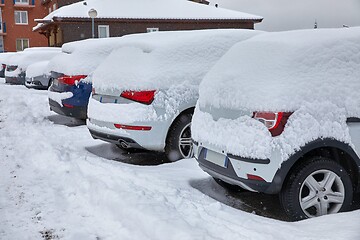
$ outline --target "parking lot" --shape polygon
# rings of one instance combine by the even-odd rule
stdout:
[[[59,238],[74,239],[114,239],[121,235],[125,239],[220,239],[224,238],[255,239],[288,239],[288,235],[302,239],[357,239],[359,210],[295,223],[288,222],[280,207],[278,197],[248,192],[232,192],[225,190],[198,167],[194,159],[184,160],[173,163],[166,162],[164,154],[140,151],[128,153],[100,140],[93,140],[83,122],[51,113],[48,108],[46,91],[29,90],[22,86],[9,86],[0,82],[0,138],[1,176],[0,235],[2,239],[18,239],[25,235],[32,239],[55,239]],[[312,228],[314,224],[321,226],[317,229]],[[340,231],[331,231],[336,226]],[[257,231],[260,225],[263,231]]]

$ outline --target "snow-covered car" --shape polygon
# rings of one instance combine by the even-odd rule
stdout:
[[[15,54],[14,52],[7,52],[5,53],[0,53],[0,78],[5,78],[5,74],[6,66],[5,62],[6,62],[8,58]]]
[[[360,27],[345,29],[330,29],[304,30],[275,33],[267,33],[235,45],[214,67],[203,80],[200,86],[200,95],[193,118],[192,128],[195,156],[201,168],[210,175],[226,184],[239,186],[247,190],[272,194],[279,194],[283,207],[290,218],[297,220],[345,211],[351,207],[354,192],[360,192],[360,91]]]
[[[63,45],[61,54],[54,58],[49,62],[48,69],[51,73],[51,78],[53,79],[53,83],[49,89],[49,101],[50,109],[58,114],[72,117],[80,119],[86,119],[88,103],[92,88],[92,74],[97,67],[111,52],[113,50],[120,47],[125,41],[121,40],[129,36],[124,37],[96,39],[90,39],[68,43]]]
[[[51,86],[52,80],[51,75],[48,69],[49,60],[45,61],[43,61],[37,62],[28,66],[27,71],[26,69],[25,85],[27,88],[42,89],[47,89]]]
[[[61,48],[39,47],[33,48],[28,48],[21,52],[17,52],[17,53],[6,60],[5,79],[6,83],[14,84],[18,84],[25,85],[25,80],[26,70],[28,66],[34,63],[41,61],[49,60],[61,52]]]
[[[113,51],[109,56],[97,69],[93,75],[93,93],[89,103],[87,125],[93,137],[115,144],[123,148],[137,148],[165,152],[169,160],[176,160],[193,156],[190,127],[192,115],[198,96],[198,85],[206,73],[227,50],[236,43],[252,37],[261,32],[251,30],[230,30],[212,30],[169,32],[161,32],[145,34],[130,43],[126,46]]]

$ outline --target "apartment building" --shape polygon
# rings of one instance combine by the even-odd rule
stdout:
[[[79,1],[80,0],[0,0],[0,52],[6,52],[21,51],[28,47],[48,46],[48,38],[45,36],[32,31],[33,27],[37,24],[34,19],[41,19],[59,7]]]

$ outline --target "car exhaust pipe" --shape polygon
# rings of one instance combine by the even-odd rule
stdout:
[[[122,148],[126,149],[130,148],[130,146],[127,142],[123,140],[119,140],[119,143]]]

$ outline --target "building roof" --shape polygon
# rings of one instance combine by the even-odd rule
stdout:
[[[186,0],[102,0],[86,0],[66,6],[60,8],[46,16],[44,19],[36,19],[36,21],[40,23],[32,30],[36,30],[40,28],[45,24],[51,22],[55,19],[78,18],[89,18],[88,11],[93,8],[97,10],[97,18],[116,19],[155,19],[188,20],[247,20],[259,22],[263,19],[263,17],[241,12],[200,4]]]

